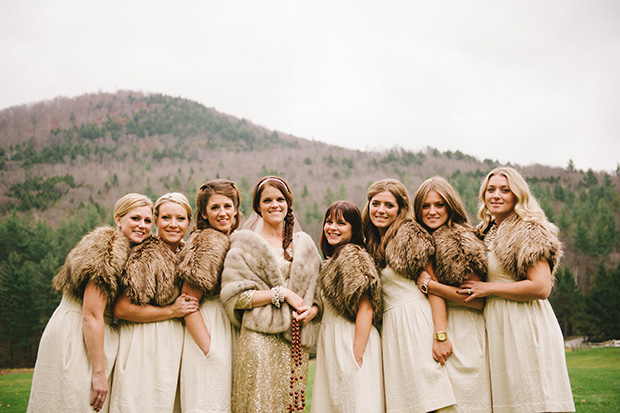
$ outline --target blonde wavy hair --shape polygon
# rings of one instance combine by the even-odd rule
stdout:
[[[486,206],[485,195],[489,181],[494,175],[501,175],[507,178],[510,189],[516,197],[516,201],[513,212],[523,220],[535,222],[540,224],[549,230],[555,235],[558,236],[558,228],[548,220],[537,200],[531,192],[529,186],[521,174],[513,168],[509,167],[499,167],[492,170],[483,180],[480,187],[479,196],[478,200],[479,204],[478,217],[482,221],[480,226],[482,231],[485,232],[490,228],[494,218]]]
[[[362,223],[367,250],[375,260],[377,265],[381,268],[385,267],[385,249],[389,242],[395,235],[402,224],[413,219],[411,204],[407,189],[403,183],[395,179],[387,178],[374,183],[367,189],[367,203],[362,213]],[[373,197],[382,192],[390,192],[395,198],[399,208],[397,216],[394,222],[392,223],[383,237],[381,237],[379,230],[372,222],[370,218],[369,206]]]

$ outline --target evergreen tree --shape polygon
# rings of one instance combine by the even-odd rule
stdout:
[[[608,271],[601,260],[587,301],[587,309],[591,321],[587,328],[587,333],[591,341],[602,341],[612,339],[620,338],[620,265],[614,270]]]

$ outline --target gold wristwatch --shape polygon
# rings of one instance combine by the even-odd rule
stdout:
[[[433,336],[434,339],[440,342],[447,340],[447,332],[443,331],[436,332]]]

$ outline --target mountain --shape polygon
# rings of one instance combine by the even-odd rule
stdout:
[[[304,230],[318,243],[324,211],[333,200],[349,199],[363,209],[368,185],[387,176],[402,180],[412,196],[423,179],[436,175],[446,176],[462,197],[474,224],[480,180],[499,163],[488,159],[482,161],[461,152],[441,152],[430,147],[417,152],[396,148],[380,152],[351,150],[274,131],[187,100],[161,95],[123,91],[113,94],[99,93],[12,107],[0,112],[0,367],[32,366],[42,330],[60,298],[50,290],[51,281],[67,254],[84,233],[102,223],[112,224],[111,211],[116,200],[127,192],[143,192],[154,200],[165,192],[182,191],[193,203],[197,188],[208,179],[220,177],[236,181],[242,192],[242,211],[247,217],[251,212],[251,195],[254,184],[265,174],[281,175],[289,182],[295,196],[295,213]],[[560,238],[565,246],[565,256],[551,300],[565,335],[580,334],[600,339],[620,337],[620,177],[601,172],[575,170],[570,165],[565,169],[541,165],[513,166],[522,172],[549,218],[560,228]],[[423,147],[424,136],[411,146]]]

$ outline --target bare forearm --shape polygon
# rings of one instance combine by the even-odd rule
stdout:
[[[211,341],[209,332],[207,327],[204,322],[204,320],[199,310],[184,317],[187,328],[191,335],[194,340],[201,350],[206,354],[210,351],[210,345]]]
[[[365,351],[372,327],[373,310],[366,295],[366,299],[362,299],[357,314],[355,325],[353,348],[354,356],[361,359]]]
[[[105,323],[102,315],[99,317],[84,314],[83,319],[82,325],[84,341],[88,355],[94,374],[105,373],[104,340],[104,331]]]
[[[466,307],[473,308],[480,310],[484,309],[485,302],[485,298],[477,298],[472,300],[466,303],[462,294],[458,294],[459,288],[444,284],[438,282],[434,280],[430,280],[427,286],[429,294],[433,294],[455,303]]]

